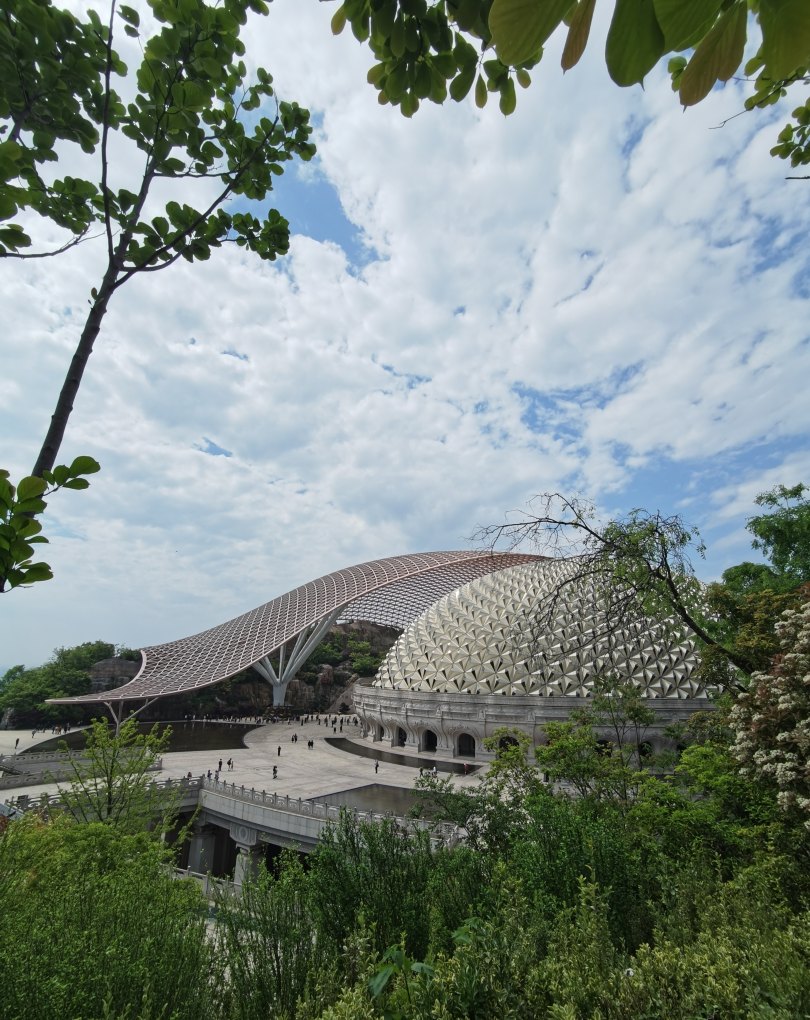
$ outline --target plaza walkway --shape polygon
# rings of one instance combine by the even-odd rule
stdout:
[[[246,733],[244,748],[167,753],[163,758],[163,768],[154,778],[182,778],[190,772],[195,777],[216,771],[220,758],[224,765],[219,779],[249,788],[305,799],[325,796],[376,783],[410,789],[419,775],[418,762],[436,760],[438,767],[451,760],[434,755],[410,753],[398,748],[395,755],[413,763],[409,765],[379,760],[376,772],[375,759],[362,757],[328,744],[326,738],[347,737],[370,753],[393,749],[359,738],[359,728],[344,721],[343,732],[334,733],[331,726],[319,725],[313,720],[305,725],[283,722],[264,724]],[[32,737],[29,730],[0,730],[0,754],[14,754],[15,742],[19,737],[18,753],[36,750],[36,745],[53,738],[49,731]],[[55,792],[56,784],[42,784],[0,790],[0,801],[26,793],[32,797]],[[454,782],[463,785],[478,783],[475,775],[454,775]],[[230,757],[234,763],[233,771],[226,770],[225,764]],[[278,768],[278,777],[274,782],[272,774],[273,766]],[[315,742],[312,750],[306,746],[309,740]],[[295,733],[298,737],[297,743],[290,739]]]

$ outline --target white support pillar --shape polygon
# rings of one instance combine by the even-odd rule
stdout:
[[[258,832],[251,828],[240,823],[232,823],[229,827],[230,834],[236,845],[237,853],[234,869],[233,880],[234,884],[240,885],[247,879],[256,878],[263,855],[264,848],[258,839]]]
[[[338,609],[301,631],[296,637],[294,645],[287,658],[285,645],[279,650],[279,668],[277,673],[268,655],[254,663],[254,669],[271,684],[273,691],[273,706],[278,707],[283,706],[288,684],[292,681],[333,624],[340,616],[341,609]]]

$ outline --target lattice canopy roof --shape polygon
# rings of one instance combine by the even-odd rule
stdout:
[[[453,551],[396,556],[352,566],[316,579],[232,620],[195,635],[142,650],[143,664],[137,676],[124,686],[104,693],[52,700],[58,703],[108,703],[150,699],[197,690],[227,679],[280,649],[302,632],[339,609],[341,620],[370,622],[403,628],[442,596],[477,577],[542,558],[530,554],[471,551]]]
[[[620,624],[609,619],[591,580],[578,577],[577,561],[546,559],[482,576],[444,596],[410,624],[386,656],[374,686],[419,692],[588,697],[598,679],[629,682],[651,698],[692,698],[706,695],[694,674],[699,663],[694,644],[674,623],[635,619]]]

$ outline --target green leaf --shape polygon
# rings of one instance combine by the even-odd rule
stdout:
[[[573,68],[579,61],[586,47],[589,36],[595,4],[595,0],[580,0],[574,12],[561,59],[561,65],[564,72]]]
[[[36,514],[41,513],[45,510],[47,503],[43,500],[35,497],[18,500],[14,513],[27,514],[31,513]]]
[[[94,458],[87,456],[80,456],[74,459],[70,466],[69,471],[71,477],[96,473],[100,470],[100,465]],[[55,471],[59,470],[58,467]]]
[[[742,61],[746,38],[747,6],[743,3],[738,3],[723,14],[699,45],[680,77],[679,95],[684,108],[698,103],[709,93],[717,80],[726,81],[734,74]]]
[[[514,66],[536,58],[543,45],[560,23],[573,4],[574,0],[494,0],[489,16],[489,28],[499,59],[508,66]]]
[[[90,483],[85,478],[75,478],[65,482],[64,488],[76,490],[80,490],[88,488]]]
[[[17,488],[17,501],[22,502],[29,499],[39,497],[45,492],[46,486],[45,480],[39,477],[29,476],[21,480]]]
[[[513,80],[510,76],[506,81],[501,91],[499,103],[499,107],[503,115],[508,116],[512,114],[516,107],[516,94],[515,85]]]
[[[610,76],[615,83],[623,87],[643,82],[643,78],[652,68],[665,51],[664,37],[655,15],[653,0],[616,0],[616,5],[608,34],[606,46],[606,62]]]
[[[119,13],[123,20],[129,24],[137,27],[140,23],[140,19],[137,10],[125,5],[121,5],[119,8]]]
[[[711,27],[723,4],[723,0],[654,0],[655,15],[664,34],[666,50],[678,51],[695,46]]]
[[[341,34],[346,24],[347,18],[344,6],[340,6],[331,19],[331,30],[334,35],[338,35]]]
[[[810,3],[806,0],[760,0],[760,22],[763,36],[762,53],[769,76],[776,81],[788,78],[797,70],[810,65]]]
[[[475,100],[476,106],[480,109],[482,109],[487,105],[488,93],[486,82],[483,76],[479,74],[476,81],[475,92]]]
[[[24,579],[22,583],[28,584],[53,579],[53,574],[51,568],[46,562],[35,562],[24,568]]]
[[[476,72],[476,67],[474,63],[472,66],[466,67],[454,78],[449,87],[449,93],[452,99],[457,102],[465,98],[472,87]]]

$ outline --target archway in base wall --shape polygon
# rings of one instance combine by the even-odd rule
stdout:
[[[425,752],[432,753],[437,750],[438,738],[436,733],[429,729],[423,731],[421,737],[419,750]]]
[[[474,737],[468,733],[460,733],[457,739],[457,755],[460,757],[469,757],[474,758],[476,755],[476,742]]]
[[[401,727],[397,727],[395,738],[395,746],[400,747],[404,747],[406,743],[407,737],[406,731]]]

